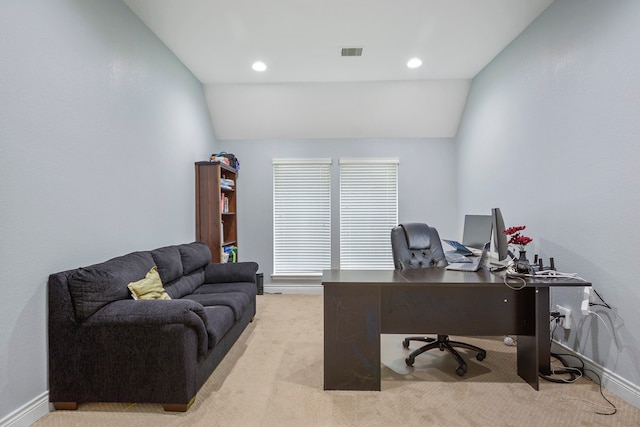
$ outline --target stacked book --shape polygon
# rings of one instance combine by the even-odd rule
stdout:
[[[225,178],[221,178],[221,187],[227,189],[233,189],[233,188],[235,184],[234,180]]]

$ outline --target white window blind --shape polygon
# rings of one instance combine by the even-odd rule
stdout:
[[[274,185],[274,276],[309,276],[320,275],[323,269],[329,269],[331,265],[331,159],[273,159]]]
[[[394,269],[390,238],[391,229],[397,225],[398,211],[398,198],[397,183],[398,159],[340,159],[340,269]]]

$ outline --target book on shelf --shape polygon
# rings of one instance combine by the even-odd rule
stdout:
[[[222,188],[231,190],[233,189],[235,184],[234,180],[225,178],[221,178],[220,184]]]
[[[220,197],[220,212],[224,214],[229,212],[229,198],[223,194],[221,194]]]

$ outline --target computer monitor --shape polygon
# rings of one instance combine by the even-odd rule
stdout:
[[[509,252],[508,249],[508,245],[507,236],[504,232],[505,228],[504,221],[501,212],[499,208],[492,208],[492,223],[494,242],[494,250],[497,254],[498,257],[498,261],[505,261],[508,257]]]
[[[465,215],[465,217],[462,244],[467,247],[478,249],[482,249],[487,242],[491,240],[492,226],[492,215]]]

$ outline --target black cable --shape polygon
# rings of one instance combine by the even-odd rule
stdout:
[[[567,368],[559,371],[553,371],[554,374],[570,374],[570,380],[564,380],[558,379],[539,373],[539,377],[547,381],[557,383],[563,383],[567,384],[575,381],[576,377],[576,371],[580,372],[582,376],[586,376],[585,372],[589,372],[596,376],[598,380],[599,392],[602,397],[612,408],[612,412],[608,413],[596,411],[595,413],[599,415],[613,415],[617,413],[617,407],[604,395],[600,376],[594,370],[585,368],[585,364],[581,357],[574,354],[559,354],[550,352],[551,356],[557,359]],[[581,367],[571,367],[568,363],[562,356],[568,356],[577,359],[580,363]],[[555,311],[552,316],[551,321],[557,321],[550,335],[552,337],[558,325],[557,320],[562,316],[555,315]],[[550,346],[552,340],[550,338]]]
[[[598,297],[601,300],[602,304],[589,302],[589,306],[601,306],[611,309],[611,306],[607,303],[604,300],[600,294],[594,289],[593,290],[594,292]]]
[[[563,365],[570,369],[553,370],[553,375],[558,375],[569,374],[569,379],[560,379],[551,377],[541,373],[539,373],[539,377],[547,381],[557,383],[570,383],[576,381],[576,371],[583,372],[578,368],[574,368],[569,366],[567,362],[562,358],[560,354],[550,353],[551,356],[559,360]]]
[[[589,306],[601,306],[606,308],[610,308],[608,309],[612,308],[606,304],[594,303],[591,302],[590,301]]]
[[[568,379],[562,379],[554,378],[539,372],[538,375],[543,379],[550,382],[559,383],[565,383],[574,382],[576,379],[576,371],[577,367],[572,369],[554,370],[553,373],[555,375],[570,374]],[[565,316],[561,316],[555,312],[553,312],[551,317],[551,322],[556,321],[553,329],[550,335],[553,336],[558,326],[558,319],[559,319]],[[549,354],[554,357],[560,361],[565,367],[569,367],[566,361],[559,355],[554,353]],[[551,345],[551,339],[550,341],[550,347]]]
[[[613,410],[611,413],[597,412],[595,414],[604,415],[614,415],[617,411],[617,407],[603,394],[603,390],[601,381],[600,377],[597,372],[591,369],[586,368],[583,360],[578,356],[574,354],[556,354],[552,353],[552,355],[562,361],[563,365],[569,368],[569,365],[562,359],[558,356],[567,356],[572,357],[576,359],[580,362],[581,366],[572,368],[580,371],[584,376],[587,371],[591,373],[596,376],[598,380],[599,392],[603,399],[608,402],[611,406]]]
[[[608,402],[614,410],[610,413],[596,412],[596,414],[603,415],[613,415],[617,413],[617,408],[610,400],[605,397],[602,390],[602,386],[600,376],[594,371],[590,369],[585,369],[585,371],[589,371],[590,372],[598,378],[599,391],[604,400]]]

